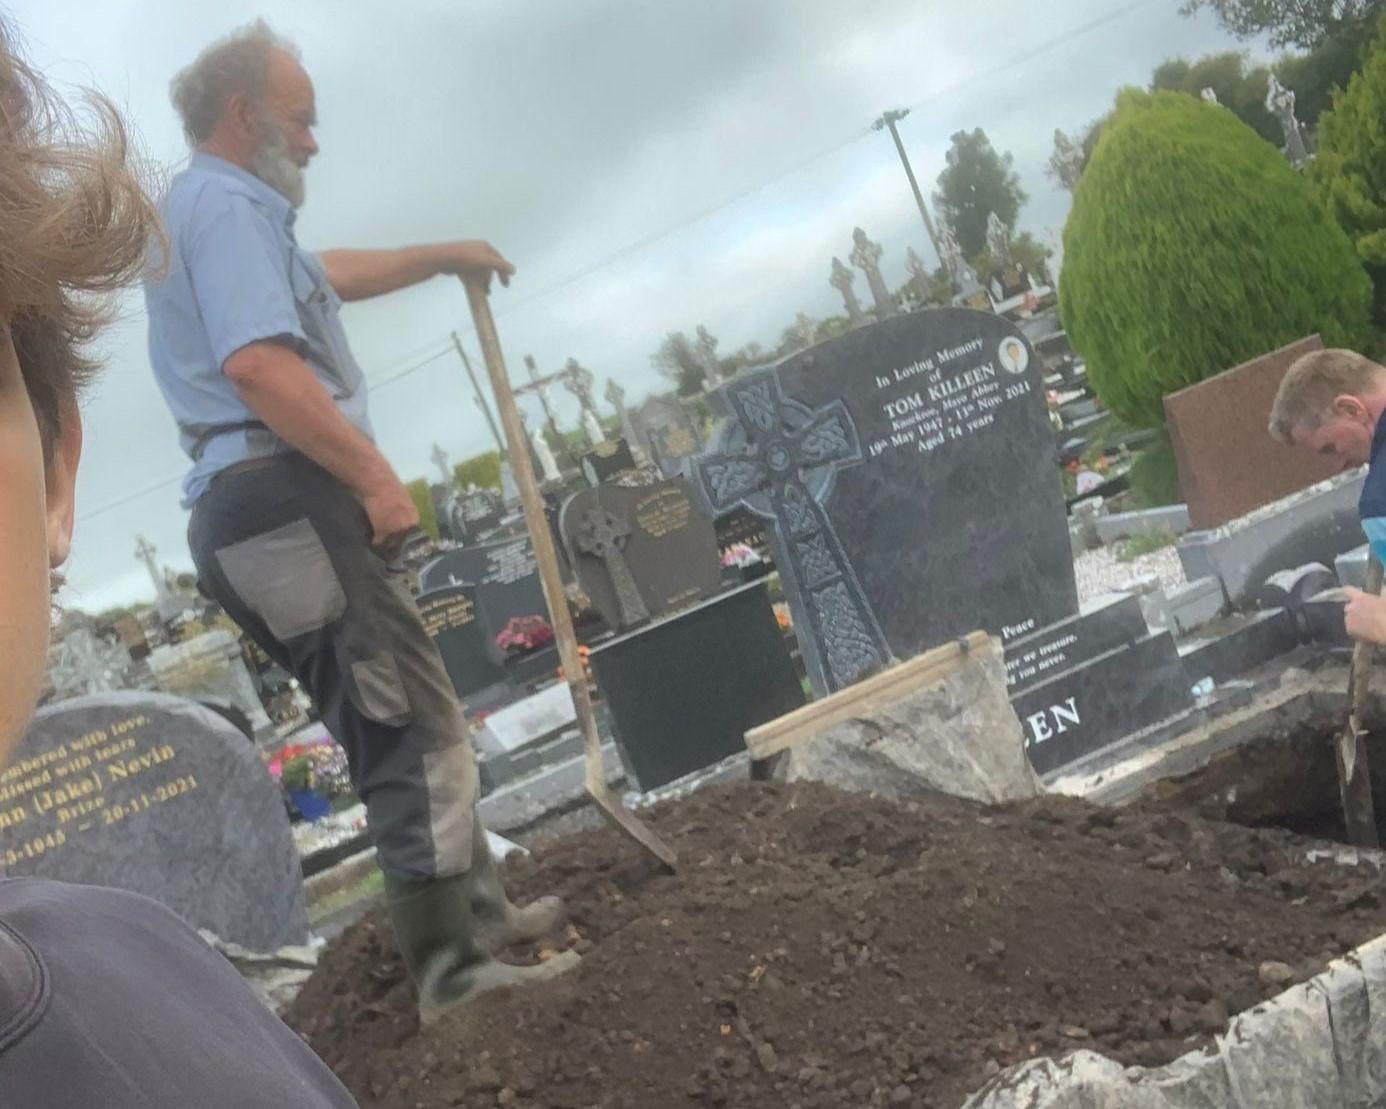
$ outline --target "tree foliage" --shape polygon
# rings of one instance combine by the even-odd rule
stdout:
[[[1221,104],[1268,141],[1280,146],[1284,141],[1281,125],[1265,106],[1271,70],[1264,66],[1249,68],[1243,55],[1235,52],[1227,52],[1207,56],[1193,62],[1180,58],[1167,60],[1154,71],[1151,82],[1151,90],[1169,90],[1200,96],[1204,88],[1212,88]]]
[[[407,488],[420,516],[420,528],[436,541],[439,537],[439,526],[429,481],[420,477],[408,483]]]
[[[1087,360],[1089,377],[1103,401],[1122,420],[1142,427],[1161,424],[1164,395],[1315,331],[1330,345],[1359,346],[1367,336],[1370,287],[1347,239],[1287,160],[1228,111],[1180,93],[1125,90],[1078,188],[1064,234],[1065,262],[1060,293],[1062,315],[1073,345]]]
[[[697,346],[683,331],[668,333],[651,359],[652,364],[659,373],[674,383],[678,396],[692,396],[702,391],[706,378],[706,370],[700,358]]]
[[[1280,124],[1265,108],[1269,74],[1274,73],[1286,87],[1296,92],[1296,116],[1312,131],[1323,112],[1331,107],[1334,91],[1345,87],[1362,62],[1360,36],[1354,32],[1327,38],[1306,53],[1284,55],[1270,67],[1260,66],[1249,68],[1243,56],[1233,53],[1214,54],[1191,62],[1185,59],[1168,59],[1152,73],[1151,90],[1166,89],[1200,95],[1204,88],[1213,88],[1222,104],[1278,148],[1285,141]],[[1046,173],[1057,183],[1072,192],[1093,154],[1109,116],[1105,116],[1070,134],[1057,129]]]
[[[985,248],[988,217],[993,211],[1010,227],[1015,228],[1020,208],[1028,198],[1022,189],[1010,154],[999,154],[992,146],[985,132],[979,128],[971,132],[961,131],[953,135],[946,166],[938,178],[938,187],[934,194],[935,205],[951,226],[965,257],[972,257]]]
[[[1384,15],[1382,27],[1362,69],[1336,99],[1334,107],[1321,118],[1318,138],[1319,152],[1308,173],[1319,195],[1352,240],[1360,259],[1366,266],[1376,288],[1376,316],[1379,324],[1386,323],[1386,129],[1386,19]]]
[[[1246,38],[1267,34],[1274,46],[1310,48],[1331,37],[1359,33],[1372,24],[1386,5],[1382,0],[1186,0],[1181,11],[1188,16],[1202,10],[1212,10],[1224,27],[1239,37]]]
[[[501,459],[498,451],[489,451],[465,459],[454,466],[453,473],[457,487],[465,491],[471,484],[479,488],[501,489]]]

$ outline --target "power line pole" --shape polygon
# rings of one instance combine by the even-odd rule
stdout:
[[[502,458],[506,458],[506,447],[490,409],[480,388],[479,383],[468,357],[457,333],[453,331],[451,335],[455,347],[463,363],[474,390],[475,398],[478,407],[482,410]]]
[[[941,244],[897,129],[896,124],[909,114],[909,109],[887,111],[873,123],[873,129],[878,131],[888,129],[893,139],[926,229],[940,265],[946,264]]]

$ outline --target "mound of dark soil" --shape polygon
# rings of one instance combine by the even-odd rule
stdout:
[[[1172,813],[1109,811],[1058,798],[993,810],[946,800],[899,804],[814,786],[751,785],[711,790],[657,810],[648,818],[681,855],[678,875],[663,875],[614,830],[605,828],[551,843],[507,871],[516,900],[556,891],[569,898],[574,926],[562,943],[585,954],[580,971],[551,986],[492,995],[426,1033],[417,1028],[411,992],[383,915],[375,912],[335,942],[287,1017],[351,1088],[365,1109],[483,1106],[660,1109],[672,1107],[956,1106],[992,1072],[1029,1057],[1088,1047],[1130,1063],[1153,1065],[1175,1058],[1278,989],[1257,976],[1263,961],[1286,962],[1301,979],[1386,928],[1376,873],[1300,862],[1306,842],[1278,829],[1250,829]]]

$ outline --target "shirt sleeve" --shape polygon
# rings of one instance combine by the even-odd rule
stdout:
[[[285,342],[301,351],[306,344],[289,275],[289,249],[284,233],[276,229],[269,214],[249,198],[234,194],[225,194],[203,200],[187,247],[186,266],[210,347],[220,369],[233,353],[254,342],[270,340]]]

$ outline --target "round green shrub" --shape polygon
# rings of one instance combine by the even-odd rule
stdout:
[[[1131,89],[1119,94],[1115,111],[1078,186],[1064,234],[1065,255],[1060,290],[1062,316],[1072,344],[1086,359],[1089,379],[1105,404],[1122,420],[1140,427],[1163,424],[1163,396],[1317,331],[1328,345],[1360,347],[1369,339],[1370,283],[1348,238],[1281,153],[1226,109],[1178,92],[1147,93]]]

